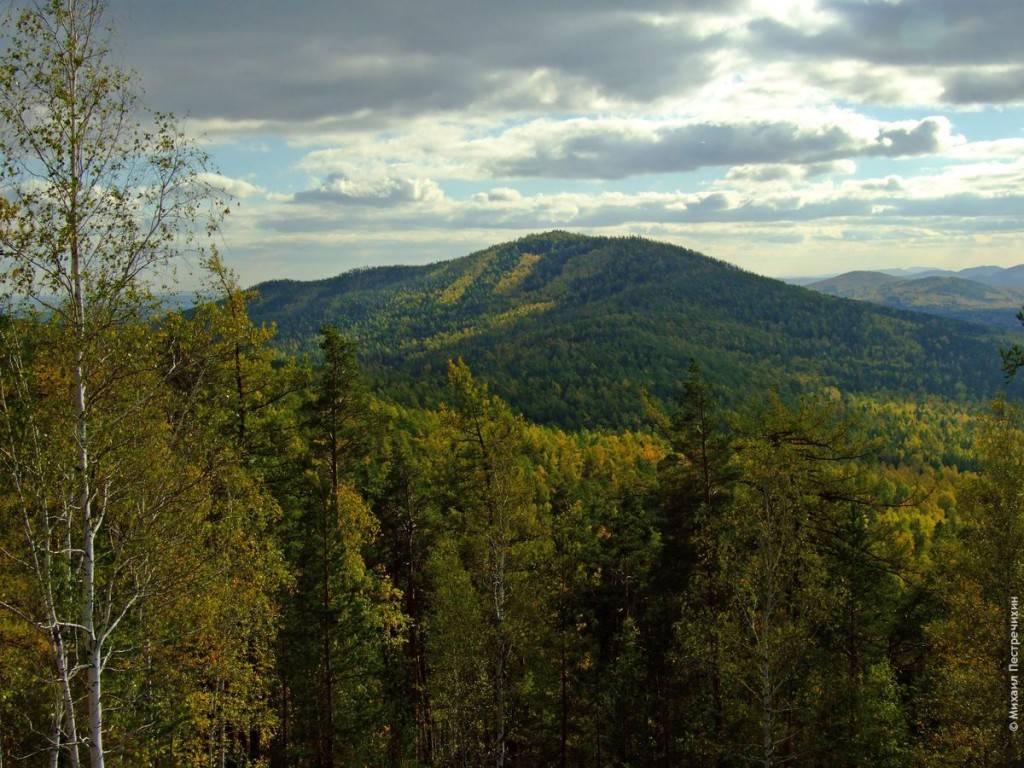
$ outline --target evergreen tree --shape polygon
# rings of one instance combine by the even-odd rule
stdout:
[[[431,501],[432,489],[428,487],[424,456],[430,452],[425,438],[405,432],[413,426],[406,424],[404,429],[396,426],[389,430],[393,439],[386,461],[388,472],[373,507],[381,525],[381,535],[374,548],[376,559],[393,580],[396,588],[402,595],[402,612],[408,622],[407,641],[388,658],[387,692],[392,703],[391,747],[392,763],[400,763],[399,756],[409,754],[420,763],[428,765],[433,762],[435,737],[428,680],[425,625],[427,613],[429,560],[434,556],[439,526],[435,508]],[[443,561],[435,561],[435,568],[444,570]]]
[[[719,617],[727,720],[723,752],[729,763],[748,759],[766,767],[806,758],[830,765],[900,765],[906,746],[906,726],[886,649],[898,601],[894,594],[903,554],[886,544],[887,529],[876,521],[873,493],[861,483],[860,468],[866,450],[831,406],[811,402],[791,410],[776,399],[757,412],[736,442],[738,479],[733,503],[718,530],[721,554],[721,581],[729,600]]]
[[[722,658],[719,618],[724,609],[726,596],[721,584],[721,561],[719,536],[723,529],[722,518],[729,505],[734,481],[729,437],[712,392],[696,361],[692,360],[674,412],[668,417],[655,410],[651,412],[672,449],[659,468],[659,498],[664,536],[657,600],[651,600],[671,623],[660,631],[663,656],[675,658],[675,685],[669,698],[675,706],[668,713],[672,720],[672,741],[680,740],[685,758],[707,765],[716,765],[724,733]]]
[[[380,527],[359,487],[374,419],[367,392],[359,374],[353,347],[335,328],[322,328],[323,362],[315,373],[313,391],[305,411],[306,451],[299,461],[301,472],[290,481],[300,487],[291,534],[297,538],[287,543],[295,580],[294,592],[286,600],[279,660],[288,718],[287,740],[280,747],[285,764],[292,760],[322,768],[353,762],[371,764],[384,755],[383,744],[388,712],[382,700],[382,664],[388,644],[400,641],[405,625],[389,576],[368,567],[365,556]]]

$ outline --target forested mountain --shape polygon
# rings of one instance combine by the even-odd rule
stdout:
[[[1003,269],[992,267],[978,267],[956,273],[938,270],[930,270],[913,276],[893,275],[880,272],[855,271],[806,284],[810,289],[834,296],[859,300],[892,307],[912,310],[979,323],[1002,330],[1019,327],[1016,313],[1024,301],[1024,286],[1019,278],[1024,272],[1022,267]]]
[[[1024,411],[998,398],[983,417],[972,400],[993,391],[1000,375],[998,340],[976,326],[829,297],[748,274],[687,250],[643,240],[541,234],[432,267],[364,270],[317,284],[268,284],[258,305],[219,259],[215,239],[224,202],[214,188],[203,191],[204,155],[166,118],[136,110],[131,80],[105,60],[98,3],[70,0],[32,6],[8,19],[12,46],[0,63],[0,278],[0,765],[33,768],[433,768],[571,766],[884,768],[1023,765],[1015,647],[1008,640],[1024,589]],[[152,290],[187,251],[197,255],[214,299],[183,313]],[[533,422],[519,412],[565,425],[636,424],[638,429],[567,429]],[[1019,345],[1002,360],[1010,377],[1024,365]],[[385,393],[367,386],[355,342]],[[253,319],[280,321],[285,343],[273,347],[274,329]]]
[[[700,362],[710,380],[740,398],[770,389],[790,393],[834,386],[844,391],[987,398],[1001,385],[997,351],[1006,340],[966,323],[844,300],[758,276],[684,248],[639,238],[603,238],[550,231],[449,261],[422,267],[389,267],[354,271],[317,282],[276,281],[257,286],[260,299],[251,306],[254,321],[277,323],[279,341],[292,352],[306,348],[321,323],[330,322],[355,339],[370,374],[406,403],[432,404],[447,360],[461,357],[499,394],[532,419],[571,428],[583,426],[636,426],[642,417],[642,390],[668,396],[692,357]]]
[[[970,267],[960,270],[954,270],[931,269],[905,275],[911,278],[942,277],[954,277],[1006,289],[1019,289],[1024,288],[1024,264],[1020,264],[1013,267],[1006,268],[995,266],[984,266]]]

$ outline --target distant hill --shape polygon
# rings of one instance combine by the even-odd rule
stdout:
[[[994,267],[969,268],[957,273],[929,270],[913,276],[897,276],[880,272],[856,271],[808,284],[808,288],[831,295],[986,324],[1000,329],[1011,330],[1020,327],[1015,315],[1024,303],[1024,287],[1014,287],[1020,277],[1024,280],[1024,266],[1005,269]]]
[[[980,281],[1006,288],[1012,288],[1024,290],[1024,264],[1004,269],[996,273],[980,276],[976,278]]]
[[[846,298],[863,299],[867,296],[874,296],[884,287],[908,282],[908,278],[875,271],[852,271],[836,276],[804,284],[808,288],[832,295]]]
[[[567,427],[632,426],[643,422],[642,389],[666,398],[675,395],[691,356],[703,366],[710,380],[736,399],[775,389],[785,394],[831,386],[850,391],[988,398],[1002,383],[998,349],[1009,341],[976,325],[838,298],[752,274],[688,249],[639,238],[598,238],[552,231],[500,245],[464,257],[427,266],[362,269],[317,282],[276,281],[257,286],[261,299],[251,307],[254,320],[277,323],[280,343],[294,350],[309,349],[321,323],[331,322],[356,339],[371,377],[399,400],[424,404],[436,402],[447,359],[462,356],[479,377],[530,418]]]

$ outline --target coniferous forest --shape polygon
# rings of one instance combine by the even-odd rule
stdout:
[[[403,267],[346,274],[338,291],[282,284],[246,291],[215,250],[217,226],[231,205],[209,181],[205,157],[171,117],[145,112],[130,76],[109,63],[100,2],[53,0],[12,18],[0,76],[0,245],[4,310],[0,324],[0,766],[829,766],[1007,766],[1024,762],[1018,719],[1018,603],[1024,581],[1024,414],[997,385],[1024,363],[1020,348],[975,326],[832,299],[751,276],[692,252],[639,240],[592,239],[551,232],[423,271]],[[203,266],[206,293],[188,312],[166,311],[160,300],[182,258]]]

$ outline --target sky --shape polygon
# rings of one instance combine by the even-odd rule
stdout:
[[[138,73],[148,106],[174,112],[204,145],[217,169],[216,182],[238,202],[222,229],[220,249],[245,285],[278,278],[319,279],[358,267],[437,262],[551,228],[598,235],[639,235],[692,248],[754,272],[774,276],[825,275],[860,269],[1024,264],[1024,3],[1011,0],[437,0],[109,0],[116,61]]]

